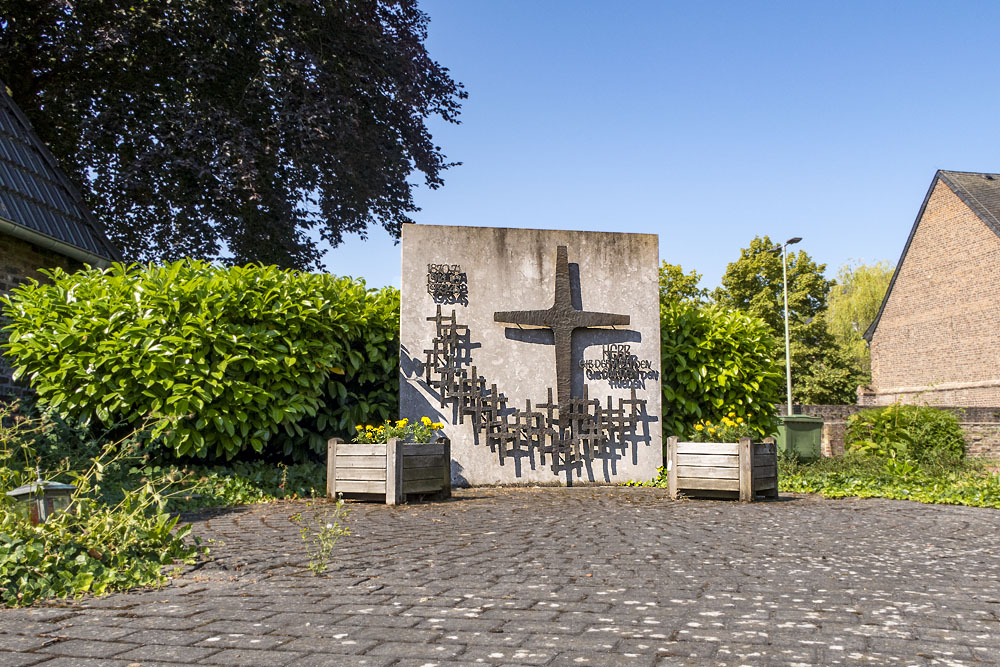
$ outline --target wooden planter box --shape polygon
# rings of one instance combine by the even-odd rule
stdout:
[[[404,443],[393,437],[385,444],[345,444],[339,437],[328,440],[327,495],[334,498],[341,494],[348,495],[382,496],[387,504],[394,505],[405,502],[407,494],[421,494],[436,493],[445,498],[451,496],[451,467],[450,440],[440,437],[437,442],[426,444]]]
[[[676,498],[679,491],[691,496],[738,497],[742,501],[751,502],[757,493],[762,493],[767,497],[778,498],[778,492],[776,444],[770,438],[761,443],[752,443],[749,438],[742,438],[739,443],[700,443],[678,442],[677,437],[668,437],[667,444],[668,489],[671,497]]]

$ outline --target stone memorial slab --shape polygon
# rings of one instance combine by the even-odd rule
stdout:
[[[662,462],[660,404],[660,349],[657,235],[422,225],[404,225],[402,237],[400,416],[415,420],[425,415],[444,424],[452,445],[452,478],[455,485],[566,483],[604,483],[653,478]]]

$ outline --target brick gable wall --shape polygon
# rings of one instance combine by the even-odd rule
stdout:
[[[41,281],[46,279],[37,269],[59,267],[70,272],[83,268],[82,264],[64,256],[4,234],[0,234],[0,295],[4,295],[19,284],[31,278]],[[22,387],[11,380],[11,368],[6,358],[0,353],[0,398],[23,395],[26,390]],[[6,332],[0,331],[0,346],[6,341]],[[0,329],[7,323],[0,311]]]
[[[946,184],[938,179],[919,222],[871,342],[873,394],[864,402],[878,406],[898,401],[958,406],[1000,406],[1000,238],[959,199]]]

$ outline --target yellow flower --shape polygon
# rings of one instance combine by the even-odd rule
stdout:
[[[728,413],[728,417],[732,418],[736,416],[736,413],[732,411]]]
[[[709,428],[708,431],[709,434],[713,434],[715,433],[715,429],[713,428]]]
[[[742,424],[744,421],[745,420],[741,417],[739,417],[736,419],[737,423]]]
[[[362,425],[357,425],[356,428],[357,431],[361,431],[365,430],[364,426]]]
[[[405,427],[408,423],[408,419],[404,418],[404,419],[399,420],[395,423],[397,428],[401,428]]]
[[[421,418],[421,422],[426,426],[432,426],[432,423],[429,417],[424,416],[422,417]]]
[[[704,427],[703,425],[699,423],[700,424],[696,424],[694,428],[698,431],[701,431],[705,428]]]
[[[433,423],[429,426],[433,429],[438,430],[443,429],[443,423]]]
[[[367,425],[365,428],[366,431],[374,431],[375,429],[376,428],[372,425]]]

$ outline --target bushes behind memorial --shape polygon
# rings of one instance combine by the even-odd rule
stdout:
[[[845,442],[847,450],[852,453],[921,461],[949,461],[961,459],[965,451],[964,435],[956,416],[950,412],[926,406],[894,404],[890,406],[862,411],[848,418]]]
[[[367,290],[361,281],[327,275],[314,275],[262,266],[222,267],[185,259],[165,266],[122,266],[68,274],[58,269],[48,272],[51,284],[27,283],[15,289],[3,303],[10,335],[6,350],[18,376],[28,381],[43,405],[75,423],[129,428],[141,422],[150,423],[153,436],[178,455],[233,457],[248,447],[303,458],[309,451],[320,452],[328,436],[347,436],[356,424],[383,420],[396,412],[399,292],[395,289]]]
[[[774,405],[782,400],[782,375],[778,359],[782,349],[765,322],[738,311],[729,311],[720,307],[681,302],[661,302],[661,344],[664,435],[685,438],[692,434],[697,423],[707,421],[720,424],[732,411],[763,437],[776,429]]]

